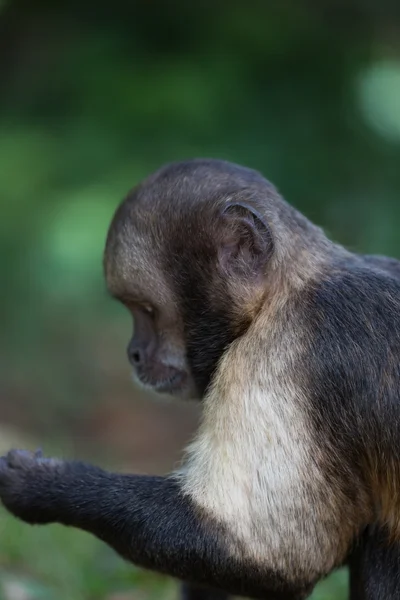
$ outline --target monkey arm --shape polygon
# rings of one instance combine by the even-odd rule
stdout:
[[[227,595],[225,591],[205,588],[206,587],[185,583],[182,584],[180,600],[229,600],[230,597]]]
[[[200,513],[182,493],[178,482],[171,478],[115,474],[81,462],[67,462],[43,458],[38,454],[21,451],[12,451],[0,460],[0,496],[4,504],[14,515],[31,524],[59,523],[88,531],[107,543],[125,558],[140,566],[161,572],[193,583],[210,585],[233,593],[279,600],[298,600],[306,597],[310,589],[309,583],[302,586],[292,586],[276,573],[230,556],[225,546],[223,529]]]
[[[372,526],[367,528],[351,555],[349,560],[350,580],[350,600],[393,600],[399,597],[400,581],[400,546],[398,542],[390,538],[384,529]]]

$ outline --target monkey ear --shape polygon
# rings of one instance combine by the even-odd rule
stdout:
[[[266,265],[273,251],[273,242],[271,230],[265,219],[258,211],[248,204],[239,202],[232,202],[222,211],[222,237],[218,248],[220,268],[226,273],[250,277],[256,277],[264,274]]]

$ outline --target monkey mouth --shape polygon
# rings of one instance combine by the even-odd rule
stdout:
[[[181,391],[186,382],[187,376],[185,372],[172,369],[171,370],[167,377],[159,378],[143,372],[133,371],[133,380],[140,385],[140,386],[160,394],[173,394]]]
[[[178,372],[166,380],[160,381],[156,383],[153,387],[158,393],[171,393],[179,390],[183,387],[186,378],[185,373]]]

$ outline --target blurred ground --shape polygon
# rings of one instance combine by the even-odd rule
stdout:
[[[107,297],[102,279],[101,258],[107,226],[115,208],[128,189],[163,162],[196,156],[220,157],[258,168],[279,187],[286,197],[339,241],[361,251],[400,255],[398,227],[400,220],[400,5],[392,2],[347,1],[219,2],[104,2],[0,0],[0,257],[1,279],[0,310],[0,447],[41,445],[46,452],[83,457],[114,468],[164,474],[175,465],[198,420],[194,406],[167,405],[140,396],[131,384],[125,349],[132,326],[123,310]],[[166,579],[132,569],[90,536],[54,527],[34,530],[21,525],[0,512],[0,599],[60,598],[72,600],[150,598],[173,598],[177,588]],[[346,575],[340,572],[315,591],[317,600],[345,598]]]

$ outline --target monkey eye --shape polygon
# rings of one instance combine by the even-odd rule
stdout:
[[[141,305],[142,310],[147,314],[152,317],[154,317],[155,313],[155,309],[149,304],[147,303]]]
[[[132,312],[139,310],[144,313],[153,318],[155,318],[156,310],[150,303],[137,300],[130,297],[125,296],[121,296],[117,299],[124,305]]]

